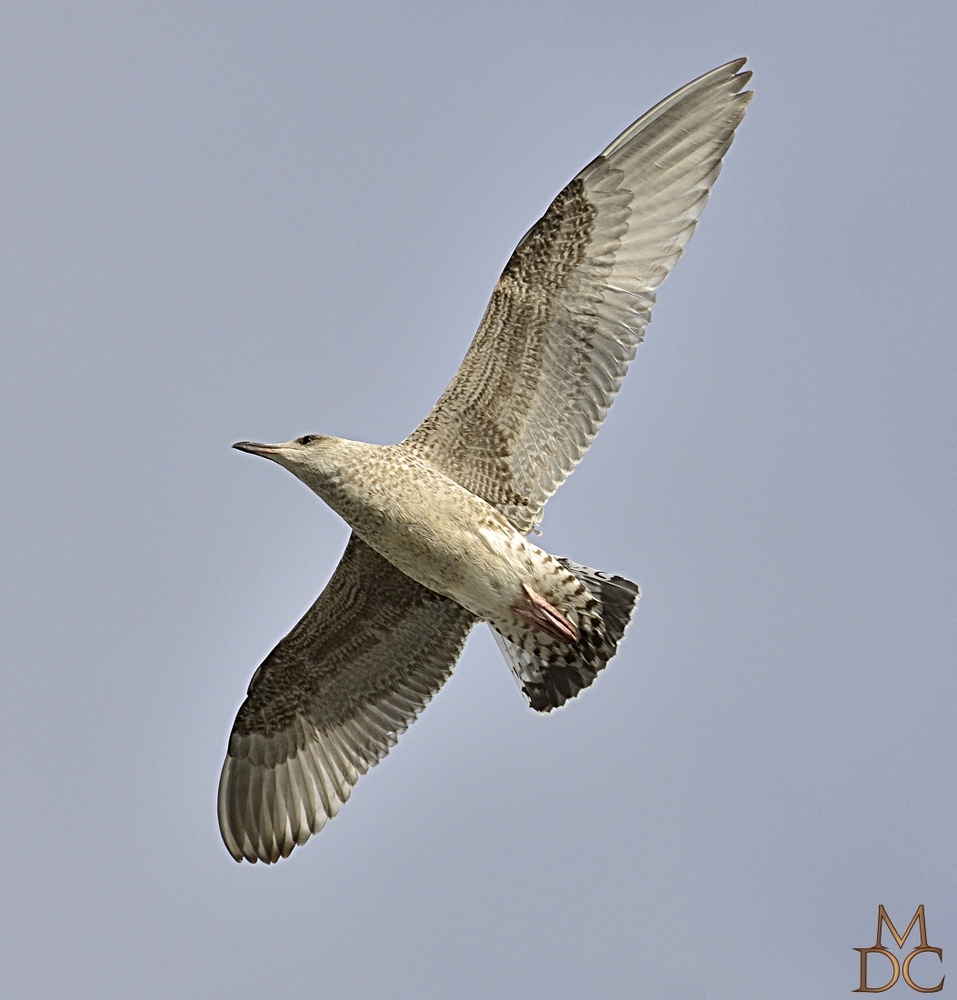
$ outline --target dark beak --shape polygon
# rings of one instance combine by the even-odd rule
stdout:
[[[264,444],[245,441],[234,443],[232,447],[238,450],[268,458],[273,458],[280,449],[281,445]]]

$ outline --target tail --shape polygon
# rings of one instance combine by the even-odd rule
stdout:
[[[628,580],[573,563],[560,557],[559,562],[583,585],[581,606],[574,609],[579,639],[570,643],[558,641],[540,632],[529,629],[527,634],[514,637],[523,640],[520,645],[493,628],[493,634],[530,706],[537,711],[548,712],[562,705],[592,683],[615,653],[639,598],[639,587]]]

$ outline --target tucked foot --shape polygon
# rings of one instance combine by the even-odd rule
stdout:
[[[493,623],[493,633],[522,691],[533,709],[540,712],[549,712],[565,703],[591,684],[616,652],[638,600],[639,592],[637,585],[621,577],[599,571],[559,558],[558,563],[582,585],[579,592],[568,586],[558,600],[575,616],[577,641],[569,642],[566,633],[558,641],[545,632],[531,611],[524,614],[516,605],[526,606],[533,603],[533,595],[526,590],[513,607],[510,620]]]
[[[540,595],[523,582],[522,587],[530,606],[514,609],[519,616],[530,626],[539,630],[559,641],[566,643],[575,642],[578,638],[578,630],[570,621]]]

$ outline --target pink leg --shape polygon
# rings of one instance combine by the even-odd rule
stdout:
[[[528,625],[541,631],[560,642],[570,643],[578,640],[578,632],[575,626],[563,615],[540,595],[527,585],[523,583],[522,588],[530,604],[529,608],[515,608],[516,612]]]

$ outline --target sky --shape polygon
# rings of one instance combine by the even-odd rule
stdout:
[[[923,904],[931,954],[914,960],[915,979],[957,998],[957,514],[956,9],[951,2],[634,2],[49,4],[40,0],[0,12],[0,733],[0,996],[81,1000],[282,997],[747,1000],[847,997],[859,984],[858,947],[873,946],[879,904],[901,931]],[[756,93],[695,235],[666,284],[624,388],[588,456],[546,509],[541,543],[552,552],[638,581],[644,596],[618,656],[584,695],[548,718],[528,710],[487,629],[476,629],[449,683],[323,832],[276,866],[235,864],[219,840],[214,798],[228,733],[254,669],[321,591],[346,543],[347,526],[286,471],[229,449],[235,440],[283,441],[311,431],[387,444],[409,434],[454,374],[510,250],[565,183],[638,115],[690,79],[737,56],[749,56]],[[876,955],[869,985],[884,983],[889,964]],[[886,996],[914,995],[902,980]]]

